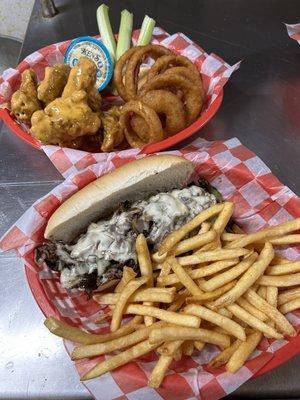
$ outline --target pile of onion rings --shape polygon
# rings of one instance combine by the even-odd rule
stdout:
[[[205,98],[201,77],[197,68],[188,58],[173,53],[168,49],[159,45],[148,45],[130,48],[116,63],[114,71],[114,82],[119,95],[126,103],[121,109],[120,116],[120,125],[123,130],[125,138],[131,147],[141,147],[146,144],[156,142],[177,133],[195,121],[200,114]],[[142,64],[149,59],[154,59],[153,65],[146,70],[141,68]]]

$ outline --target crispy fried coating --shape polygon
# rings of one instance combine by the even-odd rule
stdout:
[[[184,106],[181,100],[176,95],[169,91],[165,90],[153,90],[146,93],[140,98],[141,102],[152,108],[158,115],[161,118],[164,131],[166,137],[176,133],[183,129],[186,125],[186,122]],[[136,116],[131,119],[131,124],[137,135],[143,139],[147,136],[149,128],[141,117]]]
[[[57,64],[52,66],[46,67],[45,72],[45,77],[40,83],[37,90],[39,100],[48,105],[52,101],[59,97],[60,97],[67,82],[70,71],[70,67],[65,64]]]
[[[95,112],[99,112],[101,111],[102,103],[102,99],[101,95],[98,90],[94,87],[89,91],[88,96],[88,104],[91,109]]]
[[[74,91],[80,90],[84,90],[88,95],[88,104],[93,111],[100,111],[102,103],[101,96],[95,87],[97,69],[95,63],[86,57],[80,57],[76,66],[72,68],[66,85],[63,91],[62,96],[63,98],[71,96]]]
[[[175,90],[176,94],[180,93],[179,98],[183,101],[186,114],[187,124],[190,125],[199,115],[203,104],[202,89],[198,81],[193,81],[194,75],[188,68],[182,67],[173,67],[163,73],[156,76],[152,79],[146,82],[142,87],[139,93],[139,97],[141,97],[151,90]],[[191,80],[187,79],[190,74],[191,76]],[[179,74],[178,68],[182,72]],[[183,75],[183,69],[185,73]]]
[[[102,140],[102,136],[99,132],[94,135],[85,136],[77,137],[77,138],[70,141],[64,141],[60,142],[60,146],[62,147],[66,147],[74,149],[80,149],[84,151],[93,152],[99,152],[99,150],[101,146]]]
[[[120,124],[124,131],[124,134],[130,146],[134,148],[140,148],[147,144],[155,142],[162,140],[164,134],[161,122],[159,117],[155,111],[140,101],[136,100],[131,100],[125,104],[122,108],[120,118]],[[148,133],[147,137],[140,138],[136,133],[131,125],[131,120],[134,115],[141,117],[145,122],[145,123],[148,128]]]
[[[124,133],[119,121],[121,111],[120,107],[114,106],[107,111],[103,113],[101,118],[103,127],[103,136],[104,136],[102,145],[101,150],[105,152],[110,151],[116,148],[116,146],[120,145],[124,139]]]
[[[31,119],[32,114],[36,111],[41,109],[41,104],[37,96],[37,80],[35,72],[33,70],[27,69],[22,74],[22,79],[20,89],[15,92],[12,96],[11,101],[11,110],[14,115],[18,121],[25,123],[29,123]]]
[[[49,103],[43,111],[38,111],[33,114],[31,121],[32,126],[30,130],[33,136],[45,144],[61,144],[72,141],[79,137],[87,135],[93,135],[100,129],[101,121],[97,114],[93,112],[87,104],[87,95],[85,91],[81,90],[79,91],[75,91],[71,96],[66,98],[60,97]]]

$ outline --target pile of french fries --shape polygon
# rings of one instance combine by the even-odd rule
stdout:
[[[111,282],[93,297],[98,303],[110,305],[110,313],[104,317],[110,317],[110,334],[92,334],[67,325],[51,317],[44,323],[54,334],[81,344],[72,351],[72,360],[98,356],[120,350],[117,354],[96,365],[83,376],[82,380],[94,378],[125,364],[155,349],[159,357],[149,380],[149,385],[155,388],[159,387],[173,359],[179,361],[183,355],[192,355],[194,350],[201,351],[207,342],[218,346],[221,351],[210,363],[211,368],[224,365],[228,372],[234,373],[242,366],[256,348],[263,336],[276,339],[296,335],[295,330],[284,314],[300,308],[300,261],[290,261],[275,254],[274,247],[300,243],[300,234],[292,234],[300,228],[300,218],[250,234],[245,234],[235,225],[231,233],[225,231],[234,209],[233,203],[225,202],[206,209],[179,229],[170,233],[162,242],[157,253],[150,254],[145,237],[141,233],[136,240],[136,250],[140,273],[140,278],[130,267],[124,267],[122,280]],[[122,317],[129,314],[135,316],[129,322],[122,325]]]

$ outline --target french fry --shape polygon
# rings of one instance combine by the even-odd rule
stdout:
[[[243,234],[245,233],[242,228],[235,223],[232,225],[232,229],[234,233],[239,234]]]
[[[185,341],[182,345],[182,354],[187,356],[191,356],[193,354],[194,348],[194,341],[190,340],[192,341]]]
[[[291,300],[285,303],[279,307],[279,311],[284,314],[294,311],[300,308],[300,298],[295,298],[297,299]]]
[[[213,291],[209,292],[205,292],[199,295],[186,298],[186,303],[188,304],[200,302],[205,302],[209,300],[213,300],[217,298],[223,294],[227,292],[233,287],[234,287],[237,281],[235,280],[234,280],[219,288]]]
[[[266,240],[261,240],[256,243],[258,244],[262,244],[266,241],[270,242],[273,246],[278,245],[282,245],[295,244],[300,243],[300,235],[298,234],[290,234],[292,235],[287,235],[279,237],[271,238],[270,238]],[[224,232],[222,235],[222,240],[231,242],[239,239],[244,238],[248,235],[242,234],[235,234]]]
[[[300,287],[296,287],[296,288],[289,289],[282,292],[278,295],[278,306],[279,306],[285,303],[289,302],[298,298],[300,298]]]
[[[239,263],[239,258],[232,258],[232,259],[213,262],[210,264],[206,266],[196,269],[193,270],[193,274],[195,274],[195,279],[204,277],[215,274],[223,270],[235,265]]]
[[[183,240],[176,245],[173,250],[175,255],[177,255],[188,252],[189,251],[197,249],[202,246],[213,241],[216,237],[217,236],[216,231],[212,230],[202,234],[199,234],[190,238]]]
[[[111,332],[114,332],[120,327],[124,308],[125,308],[129,298],[139,287],[148,282],[149,278],[149,276],[143,276],[140,278],[134,279],[128,282],[128,283],[124,288],[124,290],[120,293],[113,312],[112,317],[110,328],[111,328]]]
[[[233,373],[234,373],[243,366],[245,362],[258,345],[261,339],[262,335],[260,332],[253,332],[248,336],[246,341],[239,344],[238,348],[236,350],[231,356],[228,362],[225,367],[228,372]]]
[[[163,278],[169,275],[171,271],[171,267],[167,261],[164,261],[162,265],[161,270],[156,282],[156,286],[161,288],[164,287]]]
[[[194,254],[197,254],[205,252],[211,250],[220,249],[221,247],[221,242],[219,236],[217,236],[215,240],[201,247],[197,250],[194,251]]]
[[[209,231],[211,227],[211,224],[208,222],[203,222],[201,225],[201,227],[198,233],[199,234],[205,233]]]
[[[219,333],[223,334],[228,335],[228,332],[224,329],[219,326],[215,326],[215,325],[211,323],[212,327],[213,326],[212,330]]]
[[[185,311],[190,314],[197,316],[218,326],[222,328],[230,334],[239,339],[243,341],[247,339],[244,330],[240,325],[234,321],[222,315],[203,306],[194,304],[190,304],[185,307]]]
[[[174,349],[173,344],[177,343],[179,347],[175,346],[177,347],[176,352],[179,348],[182,350],[180,346],[185,342],[183,340],[179,341],[180,340],[176,340],[174,341],[168,342],[164,342],[157,350],[158,353],[162,355],[171,356],[169,355],[174,355]],[[182,356],[182,352],[181,350],[181,354]]]
[[[173,359],[174,353],[178,350],[181,345],[182,341],[176,341],[169,344],[171,354],[169,355],[161,355],[154,368],[152,371],[150,378],[148,383],[150,387],[157,388],[160,386],[167,371]]]
[[[272,306],[276,308],[277,307],[278,293],[278,288],[273,286],[270,286],[266,288],[266,298],[265,300]]]
[[[201,287],[204,291],[212,291],[219,288],[224,285],[230,282],[245,272],[256,261],[257,257],[257,253],[253,253],[248,257],[243,260],[232,268],[206,281]]]
[[[191,294],[195,295],[202,294],[202,291],[196,284],[189,275],[177,261],[174,257],[170,257],[169,259],[168,257],[168,262],[180,281],[188,290]]]
[[[205,344],[204,342],[197,340],[195,340],[194,343],[195,348],[199,351],[200,351],[204,348]]]
[[[286,318],[278,310],[263,299],[255,292],[250,289],[245,293],[245,298],[253,305],[258,308],[268,316],[275,324],[279,331],[286,335],[293,336],[296,334],[296,331]]]
[[[180,295],[167,309],[169,311],[178,311],[182,307],[185,302],[186,298],[188,294],[188,290],[187,292]]]
[[[229,336],[218,333],[210,330],[199,328],[191,328],[170,326],[166,326],[159,329],[152,329],[149,335],[149,339],[150,343],[159,343],[162,341],[187,340],[199,340],[208,343],[214,344],[220,346],[221,348],[225,348],[230,346],[230,340]]]
[[[281,256],[277,254],[276,253],[271,263],[270,264],[270,265],[287,264],[291,263],[292,261]]]
[[[149,286],[153,287],[153,279],[152,270],[153,272],[152,265],[150,255],[147,244],[146,240],[143,234],[141,234],[137,236],[135,247],[136,245],[136,251],[140,269],[142,277],[143,276],[145,276],[149,278]]]
[[[247,291],[247,289],[251,287],[261,275],[262,275],[272,259],[274,255],[274,251],[272,245],[268,243],[266,243],[263,249],[256,262],[253,263],[241,277],[238,281],[234,288],[233,288],[228,292],[223,295],[214,302],[214,307],[217,308],[226,306],[233,303]]]
[[[232,242],[228,244],[228,248],[239,248],[244,247],[252,243],[258,242],[279,236],[282,236],[294,231],[300,229],[300,217],[291,221],[275,226],[270,227],[255,233],[249,234],[244,237]]]
[[[178,361],[177,362],[181,360],[182,356],[182,350],[181,346],[174,352],[173,357],[174,361]]]
[[[296,244],[300,243],[300,234],[292,234],[290,235],[286,235],[281,237],[275,238],[268,240],[270,241],[272,245],[281,245]]]
[[[154,344],[150,343],[148,339],[141,342],[126,350],[98,364],[81,377],[81,381],[83,381],[94,378],[100,376],[125,364],[149,352],[154,349],[160,345],[160,343],[156,343]]]
[[[222,241],[229,242],[231,242],[241,238],[245,236],[244,234],[240,234],[234,233],[223,232],[223,234],[221,236]]]
[[[176,290],[173,286],[169,288],[147,288],[138,290],[129,297],[128,303],[149,301],[150,302],[155,302],[170,303],[174,301],[175,294]],[[93,296],[93,299],[100,304],[116,304],[117,300],[119,299],[120,295],[119,293],[105,293],[107,294],[97,295],[99,294]]]
[[[220,235],[222,234],[230,219],[233,213],[234,208],[234,204],[231,202],[225,202],[222,210],[216,219],[213,225],[213,230],[214,230]]]
[[[260,285],[267,286],[287,287],[292,286],[300,285],[300,273],[295,273],[297,274],[283,275],[277,276],[265,275],[260,278],[257,283]]]
[[[151,259],[156,263],[163,264],[163,263],[166,259],[168,255],[167,253],[166,253],[159,255],[158,252],[151,254]]]
[[[265,297],[261,297],[264,298],[271,306],[275,306],[273,307],[277,308],[278,288],[277,287],[271,286],[267,287],[261,286],[261,287],[266,289],[266,292]],[[274,322],[270,321],[269,320],[269,324],[272,326],[274,326]]]
[[[222,315],[228,318],[232,318],[232,314],[229,310],[224,307],[222,307],[218,309],[217,312]],[[212,303],[207,303],[206,306],[213,311],[214,311],[216,310],[212,307]]]
[[[262,321],[267,321],[268,319],[267,315],[265,314],[260,310],[255,307],[244,298],[242,297],[237,300],[236,301],[236,302],[240,307],[244,309],[251,314]]]
[[[239,259],[237,258],[233,258],[235,259],[214,262],[207,266],[204,266],[187,272],[192,279],[196,279],[211,275],[234,265],[238,263]],[[162,278],[161,281],[164,286],[172,285],[180,281],[176,274],[170,274],[167,276]]]
[[[136,277],[136,274],[132,268],[125,266],[124,265],[122,277],[120,281],[115,288],[114,292],[118,293],[122,292],[124,288],[128,283],[128,282]]]
[[[145,238],[143,234],[139,234],[137,238],[135,244],[137,257],[141,273],[141,276],[145,276],[148,277],[148,284],[147,282],[148,287],[153,287],[153,271],[151,259],[147,243]],[[144,321],[145,319],[145,324],[146,326],[150,326],[154,321],[153,317],[145,316]],[[151,306],[154,303],[148,302],[144,302],[145,305]]]
[[[241,248],[232,250],[228,249],[220,249],[212,251],[208,251],[201,253],[195,253],[191,255],[179,257],[177,259],[180,265],[185,266],[189,265],[193,265],[205,262],[225,260],[234,259],[232,258],[243,256],[249,253],[249,250]]]
[[[44,324],[49,330],[52,333],[65,339],[67,339],[77,343],[87,344],[102,343],[124,336],[134,331],[135,329],[135,325],[142,319],[138,318],[135,318],[125,325],[124,325],[119,329],[116,332],[104,334],[94,334],[86,332],[78,328],[73,327],[53,317],[49,317],[45,320]]]
[[[164,262],[161,269],[159,276],[160,277],[169,275],[171,271],[171,266],[168,264],[170,263]]]
[[[234,353],[237,349],[241,343],[241,340],[237,339],[236,339],[233,344],[229,347],[225,349],[217,355],[210,361],[209,366],[212,368],[218,368],[227,363],[230,358]]]
[[[195,217],[190,221],[177,230],[174,231],[167,235],[167,236],[162,242],[158,251],[158,255],[163,255],[161,254],[167,253],[178,243],[187,235],[192,231],[198,227],[204,222],[210,218],[218,214],[224,208],[224,203],[222,204],[217,204],[203,211]]]
[[[116,286],[120,281],[120,279],[113,279],[98,287],[95,291],[94,289],[93,293],[99,293]]]
[[[266,334],[267,335],[276,339],[281,339],[283,336],[276,331],[273,327],[271,327],[264,322],[252,315],[242,308],[236,304],[232,304],[227,306],[227,309],[234,315],[238,318],[243,321],[250,326],[255,329]]]
[[[264,286],[259,286],[257,290],[257,294],[264,299],[266,299],[267,292],[266,289],[268,289]]]
[[[126,313],[130,314],[134,314],[153,317],[171,324],[186,326],[191,327],[197,327],[200,322],[199,318],[191,315],[185,315],[151,306],[142,305],[136,304],[129,304],[126,309]]]
[[[71,359],[74,360],[82,359],[84,358],[98,356],[105,354],[131,346],[144,340],[148,338],[150,332],[155,326],[158,327],[160,323],[158,322],[149,327],[145,327],[135,331],[129,334],[105,343],[100,343],[88,345],[79,346],[74,349],[71,355]]]
[[[275,265],[268,267],[268,269],[266,271],[266,275],[283,275],[300,272],[300,261],[297,261],[289,263]]]

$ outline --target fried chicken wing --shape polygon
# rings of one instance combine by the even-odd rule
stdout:
[[[14,115],[18,121],[25,123],[29,123],[34,112],[41,109],[41,104],[37,96],[37,80],[35,72],[33,70],[27,69],[22,74],[22,79],[20,89],[15,92],[12,96],[11,101],[11,110]]]
[[[124,139],[124,135],[123,130],[119,122],[120,114],[120,107],[114,106],[107,111],[103,112],[101,117],[103,128],[103,142],[101,148],[103,152],[111,151],[116,148],[116,146],[120,145]]]
[[[87,135],[93,135],[100,129],[101,121],[97,114],[93,112],[87,104],[87,95],[85,91],[81,90],[80,91],[76,91],[69,97],[60,97],[49,103],[43,111],[38,111],[34,113],[31,119],[31,123],[32,125],[30,130],[33,136],[40,140],[42,143],[49,144],[62,144],[68,142],[74,141],[76,138]]]
[[[70,71],[70,67],[65,64],[57,64],[52,66],[46,67],[45,72],[45,77],[40,83],[37,90],[38,95],[38,99],[47,105],[52,101],[61,96],[64,88],[67,82]]]
[[[97,70],[95,63],[86,57],[80,57],[76,66],[72,68],[66,85],[62,93],[62,97],[67,97],[71,96],[74,91],[79,90],[84,90],[88,95],[88,104],[93,111],[101,111],[101,106],[102,100],[100,94],[95,87]]]

